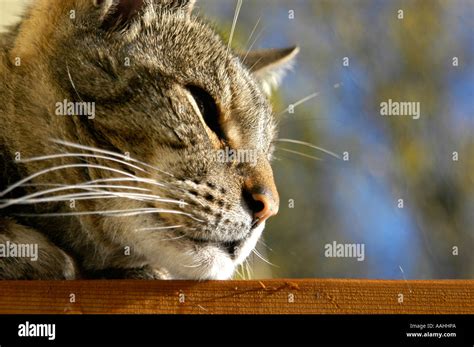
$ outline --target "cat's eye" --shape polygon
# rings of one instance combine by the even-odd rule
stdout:
[[[225,138],[225,135],[222,129],[220,122],[220,114],[219,109],[213,97],[206,91],[200,87],[191,85],[187,87],[195,102],[207,126],[221,139]]]

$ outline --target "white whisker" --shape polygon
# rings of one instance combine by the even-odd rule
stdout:
[[[291,105],[291,106],[296,107],[316,97],[320,94],[320,92],[316,92],[314,93],[309,95],[299,100]],[[277,114],[277,118],[278,117],[290,111],[290,107],[289,105],[286,109]]]
[[[278,267],[278,266],[270,262],[266,259],[255,249],[253,249],[253,253],[260,259],[267,264],[271,266],[279,268]]]
[[[152,179],[148,179],[136,176],[133,178],[122,177],[103,179],[98,179],[84,182],[77,184],[81,186],[91,185],[96,183],[119,182],[133,182],[144,183],[158,186],[162,187],[166,187],[166,185],[158,182],[158,181]],[[25,187],[29,186],[34,187],[44,186],[61,187],[69,186],[64,184],[42,183],[25,183],[20,186]],[[172,187],[181,191],[182,189],[176,187]],[[148,192],[152,190],[146,189]],[[144,187],[139,189],[145,189]]]
[[[252,71],[253,71],[254,67],[258,65],[262,59],[263,58],[260,58],[258,59],[254,62],[252,66],[249,67],[249,70]]]
[[[100,191],[111,195],[121,197],[133,200],[146,201],[151,201],[169,203],[181,205],[189,205],[183,201],[176,200],[174,199],[162,198],[158,196],[150,194],[131,193],[123,192],[122,192]]]
[[[92,190],[93,188],[98,189],[98,188],[113,189],[125,189],[139,191],[147,192],[151,192],[151,190],[149,189],[124,185],[101,185],[85,184],[83,184],[78,185],[70,185],[71,189],[83,189]]]
[[[8,202],[0,207],[0,209],[7,207],[11,205],[25,205],[42,203],[53,202],[67,201],[76,200],[95,200],[100,199],[123,198],[140,201],[152,201],[157,202],[172,203],[182,205],[187,203],[171,199],[167,199],[157,198],[151,195],[141,194],[135,194],[116,192],[101,191],[97,191],[91,190],[93,192],[82,193],[68,194],[37,199],[22,199],[21,201],[17,201],[11,200],[12,201],[4,200]]]
[[[60,185],[59,187],[51,189],[41,191],[15,199],[5,199],[0,201],[13,201],[18,202],[22,200],[27,200],[31,198],[61,191],[78,189],[91,191],[94,188],[104,188],[123,189],[127,189],[141,191],[145,191],[149,192],[151,190],[137,187],[126,186],[112,185]]]
[[[291,106],[296,107],[318,96],[322,92],[315,92],[303,98],[292,104],[291,105]],[[289,105],[286,109],[277,114],[277,117],[289,112],[290,108],[290,106]],[[343,85],[341,81],[340,83],[333,84],[333,89],[336,89],[342,86]]]
[[[249,273],[247,261],[247,259],[241,266],[243,277],[244,279],[249,280],[251,279]]]
[[[97,190],[97,188],[127,189],[132,190],[150,192],[150,190],[143,188],[126,186],[110,185],[70,185],[38,192],[15,199],[10,199],[0,200],[0,202],[6,202],[2,205],[0,205],[0,209],[5,208],[11,205],[30,204],[45,202],[60,201],[65,201],[74,199],[74,196],[81,197],[93,193],[79,193],[48,197],[40,199],[32,199],[36,197],[65,190],[73,190],[78,189],[96,193],[93,195],[101,194],[109,196],[121,197],[141,201],[152,201],[173,203],[181,205],[189,205],[186,203],[178,200],[161,198],[160,196],[149,194],[142,194],[126,192],[119,192],[103,190]]]
[[[118,182],[122,181],[126,182],[129,181],[143,183],[169,189],[170,188],[186,193],[187,192],[186,190],[179,187],[175,186],[170,183],[163,184],[153,179],[149,179],[136,176],[134,177],[136,178],[119,178],[101,179],[85,182],[80,184],[90,184],[94,183],[111,182]]]
[[[252,278],[253,274],[252,270],[251,269],[250,263],[249,262],[247,258],[244,262],[245,266],[245,269],[247,274],[247,278],[250,279]]]
[[[62,184],[46,183],[26,183],[21,185],[23,187],[59,187],[66,186]]]
[[[53,202],[67,201],[76,200],[91,200],[100,199],[119,198],[118,196],[105,194],[106,193],[93,193],[90,192],[86,193],[82,193],[68,194],[51,197],[42,198],[17,201],[1,200],[3,201],[7,201],[7,204],[0,206],[0,208],[4,208],[13,205],[25,205],[42,203]]]
[[[113,217],[127,217],[140,215],[145,214],[156,214],[160,213],[175,214],[186,216],[196,221],[200,222],[204,222],[190,214],[180,211],[164,209],[156,208],[143,208],[139,209],[114,210],[96,211],[69,212],[57,213],[26,213],[14,214],[18,216],[29,217],[65,217],[72,216],[95,215],[105,215]]]
[[[144,228],[136,229],[136,231],[152,231],[163,230],[174,229],[183,227],[183,225],[176,225],[174,226],[168,226],[154,227]]]
[[[341,157],[337,154],[328,150],[310,143],[297,140],[283,138],[281,139],[276,139],[276,141],[281,142],[292,143],[302,145],[318,150],[334,157],[338,159],[341,159]]]
[[[78,92],[72,78],[69,67],[67,61],[66,64],[67,72],[70,83],[73,88],[73,89],[80,100],[83,101]]]
[[[251,39],[255,32],[261,20],[261,17],[259,17],[255,25],[252,30],[246,43],[245,46],[249,46],[247,45],[249,44]]]
[[[37,172],[19,181],[11,186],[0,193],[0,197],[1,197],[25,183],[37,177],[50,172],[66,169],[73,168],[92,168],[119,173],[128,177],[133,178],[137,178],[137,176],[128,173],[124,171],[103,166],[99,165],[89,164],[70,164],[68,165],[63,165],[50,168]]]
[[[235,29],[239,15],[243,0],[238,0],[237,3],[235,11],[230,35],[228,44],[228,48],[230,51],[232,43]]]
[[[242,269],[242,264],[241,264],[235,269],[235,273],[236,272],[238,276],[240,276],[241,279],[245,279],[244,275],[243,274],[239,269],[239,268]]]
[[[98,180],[87,181],[80,184],[82,185],[86,185],[98,183],[117,182],[135,182],[144,183],[161,187],[166,187],[168,188],[166,184],[160,183],[157,181],[153,179],[149,179],[136,176],[132,178],[129,178],[123,177],[119,178],[97,179]]]
[[[260,37],[264,31],[264,28],[262,28],[259,32],[255,37],[255,38],[252,43],[248,48],[246,53],[242,61],[245,62],[248,56],[248,55],[251,51],[253,47]]]
[[[285,148],[279,147],[275,147],[279,150],[280,150],[291,153],[295,154],[308,158],[319,161],[323,159],[316,157],[309,155],[296,151]]]
[[[86,150],[99,153],[107,154],[112,156],[119,157],[127,161],[131,161],[135,163],[140,164],[146,167],[150,168],[167,175],[171,177],[175,177],[171,173],[161,170],[153,166],[122,154],[117,153],[106,150],[96,148],[77,144],[69,142],[56,139],[51,139],[52,142],[69,147]]]
[[[52,159],[68,157],[76,157],[95,158],[113,161],[127,166],[132,167],[140,171],[147,173],[149,171],[147,171],[142,168],[124,161],[117,159],[105,156],[91,154],[75,153],[67,153],[63,154],[57,154],[37,157],[24,159],[19,160],[19,162],[25,163]]]
[[[266,242],[265,242],[261,239],[259,239],[258,242],[259,243],[263,245],[265,247],[270,251],[273,252],[273,249],[266,244]]]

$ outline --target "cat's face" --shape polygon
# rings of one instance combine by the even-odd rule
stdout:
[[[173,278],[225,279],[231,277],[235,269],[253,250],[264,228],[265,220],[278,212],[279,199],[270,164],[276,129],[272,111],[262,86],[265,76],[275,79],[272,73],[296,54],[296,49],[248,54],[246,61],[232,52],[208,26],[190,15],[193,3],[188,1],[168,1],[166,7],[159,1],[145,2],[116,1],[113,7],[109,1],[97,1],[83,19],[78,13],[80,26],[74,25],[76,40],[69,37],[57,46],[64,51],[74,50],[77,54],[65,64],[58,58],[57,76],[70,75],[68,81],[62,80],[62,87],[70,92],[70,97],[96,102],[96,116],[84,127],[93,137],[84,136],[81,144],[129,154],[133,158],[156,168],[143,167],[143,171],[131,166],[113,165],[140,178],[156,180],[157,184],[134,182],[135,187],[147,188],[156,199],[117,199],[112,202],[93,201],[94,208],[103,210],[150,209],[150,213],[129,217],[125,221],[112,218],[99,222],[105,229],[118,231],[120,242],[130,245],[153,265],[165,271]],[[110,172],[92,169],[89,175],[93,180],[120,176]],[[112,166],[111,162],[101,161],[103,165]]]

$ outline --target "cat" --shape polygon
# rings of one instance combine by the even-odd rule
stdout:
[[[200,280],[232,278],[236,268],[254,249],[268,219],[278,212],[279,199],[270,164],[277,130],[268,96],[295,60],[299,47],[241,52],[233,51],[205,20],[193,14],[194,0],[36,0],[29,6],[20,22],[0,37],[0,246],[0,279],[74,279],[87,278],[186,279]],[[7,248],[35,246],[39,249],[36,262],[27,256],[6,256]],[[215,154],[245,151],[254,154],[255,161],[225,160]]]

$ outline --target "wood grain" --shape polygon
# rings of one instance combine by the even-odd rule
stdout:
[[[286,279],[255,281],[216,281],[202,282],[180,281],[0,281],[0,313],[93,314],[177,314],[181,313],[198,314],[373,314],[405,313],[422,314],[438,313],[443,314],[474,313],[474,280],[397,281],[385,280],[357,280],[335,279],[287,280]],[[401,293],[404,301],[399,303]]]

